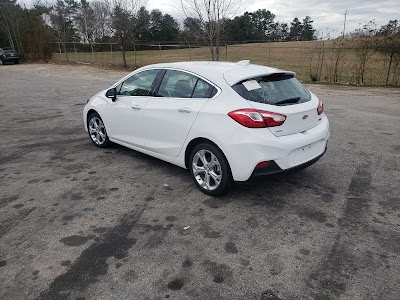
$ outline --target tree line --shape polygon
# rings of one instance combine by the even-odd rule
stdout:
[[[400,81],[400,24],[398,20],[390,20],[388,23],[378,28],[376,23],[371,21],[352,32],[327,43],[323,41],[315,43],[310,50],[309,62],[310,80],[319,82],[323,81],[336,83],[337,82],[353,82],[360,85],[370,82],[371,78],[367,79],[366,74],[373,72],[374,78],[381,77],[378,81],[383,82],[387,85],[398,86]],[[351,69],[352,77],[348,78],[348,69]],[[324,67],[325,72],[321,72]]]
[[[179,41],[187,43],[208,46],[211,60],[219,60],[221,44],[235,41],[239,42],[254,41],[306,41],[316,39],[312,20],[308,15],[302,19],[294,18],[290,24],[276,20],[276,16],[270,10],[260,9],[253,12],[246,12],[241,15],[236,14],[241,0],[179,0],[181,10],[185,16],[181,24],[173,17],[157,9],[149,11],[144,5],[144,0],[94,0],[89,2],[85,0],[55,0],[48,6],[38,1],[31,9],[17,4],[15,0],[0,0],[0,47],[9,46],[14,48],[30,59],[37,60],[48,60],[55,51],[64,52],[67,59],[72,43],[83,43],[90,48],[98,47],[100,43],[115,43],[122,53],[124,67],[126,64],[125,51],[134,49],[139,44],[155,42],[165,43]],[[372,22],[345,36],[337,38],[333,43],[332,69],[334,82],[339,81],[343,55],[350,47],[356,55],[357,82],[363,83],[363,77],[372,53],[380,53],[389,59],[386,77],[387,84],[398,76],[400,60],[400,26],[396,19],[378,29]],[[316,72],[310,69],[310,77],[320,81],[321,67],[324,57],[324,50],[319,48],[313,55],[313,62],[317,62]]]
[[[361,27],[350,34],[350,41],[352,41],[352,46],[356,48],[356,65],[357,77],[356,79],[358,84],[364,84],[364,75],[367,67],[370,62],[371,57],[374,53],[378,53],[385,57],[387,61],[386,77],[385,81],[386,85],[397,85],[400,77],[400,24],[398,20],[390,20],[387,24],[378,29],[374,21],[371,21]]]
[[[275,16],[270,10],[262,9],[231,18],[230,15],[238,2],[219,0],[204,1],[200,0],[181,0],[182,10],[186,16],[181,25],[174,17],[157,9],[150,11],[143,5],[142,0],[96,0],[88,2],[87,0],[57,0],[50,5],[45,5],[38,1],[31,9],[16,3],[16,0],[0,0],[0,45],[8,45],[33,59],[49,59],[54,50],[54,42],[58,43],[61,51],[67,53],[67,44],[73,42],[86,43],[92,47],[96,43],[117,43],[124,54],[125,50],[130,49],[138,42],[155,42],[184,41],[192,43],[203,43],[210,47],[212,60],[219,60],[219,47],[222,41],[277,41],[310,40],[315,39],[315,31],[310,17],[305,17],[302,22],[297,17],[289,24],[275,20]]]

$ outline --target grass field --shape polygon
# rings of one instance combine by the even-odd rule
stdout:
[[[319,73],[319,82],[333,82],[333,69],[336,53],[333,47],[333,42],[329,41],[324,42],[311,41],[305,42],[265,43],[257,43],[221,46],[220,51],[220,61],[229,61],[234,62],[245,59],[250,59],[252,63],[264,65],[295,71],[299,79],[305,81],[312,81],[310,74],[310,65],[314,73]],[[154,50],[136,51],[126,51],[127,65],[132,69],[153,63],[183,61],[199,61],[210,60],[210,52],[207,47],[175,49],[169,49],[165,47],[159,50],[158,45],[154,45]],[[368,57],[364,75],[364,85],[384,85],[386,81],[386,76],[388,65],[388,59],[378,53],[372,53]],[[73,62],[94,63],[113,65],[122,65],[122,55],[121,51],[97,52],[93,53],[73,51],[68,53],[68,59]],[[357,79],[359,60],[354,49],[343,49],[339,67],[339,82],[354,84],[360,83]],[[55,53],[52,58],[57,61],[66,61],[65,54]],[[393,85],[399,84],[399,72],[390,78]],[[310,57],[314,58],[310,64]]]

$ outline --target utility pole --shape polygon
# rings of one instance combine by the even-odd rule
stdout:
[[[342,39],[343,38],[344,40],[345,34],[346,21],[347,17],[347,10],[345,10],[344,17],[344,26]]]

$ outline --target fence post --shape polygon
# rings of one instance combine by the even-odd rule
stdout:
[[[73,43],[75,55],[76,56],[77,51],[76,50],[75,41],[73,41]]]
[[[64,45],[65,49],[64,47],[65,51],[65,61],[69,62],[67,61],[69,61],[68,55],[67,51],[68,53],[66,42],[64,42]]]
[[[158,41],[159,48],[160,62],[162,62],[161,50],[161,46],[159,42]]]
[[[89,43],[91,44],[92,58],[92,62],[95,63],[94,49],[93,44],[94,43]]]
[[[188,43],[189,48],[189,52],[190,62],[192,60],[191,51],[191,46],[189,41]]]
[[[226,43],[225,45],[225,51],[226,61],[228,61],[228,47]]]
[[[322,43],[322,53],[321,64],[317,80],[319,81],[317,82],[321,82],[322,71],[324,59],[324,53],[325,55],[324,51],[325,53],[324,40]]]
[[[62,54],[61,49],[60,42],[57,42],[59,49],[60,56],[59,59],[61,62]]]
[[[112,43],[110,40],[110,51],[111,49],[110,54],[110,60],[112,66],[113,64],[113,50]]]
[[[135,70],[137,67],[137,62],[136,51],[136,47],[135,42],[133,42],[134,52],[134,56]]]
[[[268,61],[267,65],[270,66],[271,51],[270,41],[269,43],[268,41]]]

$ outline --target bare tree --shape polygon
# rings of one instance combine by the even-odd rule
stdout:
[[[357,84],[364,84],[364,76],[368,65],[367,62],[369,61],[375,50],[375,45],[374,47],[375,41],[374,36],[376,32],[376,24],[371,21],[370,22],[354,32],[353,36],[355,36],[352,41],[355,47],[355,52],[356,56],[355,63],[355,75]]]
[[[393,74],[393,78],[392,82],[396,83],[398,79],[399,70],[400,52],[400,26],[398,20],[390,20],[388,24],[381,27],[375,38],[376,41],[374,46],[377,51],[389,58],[385,84],[389,86],[391,71]]]
[[[74,21],[75,19],[79,4],[73,0],[57,0],[52,9],[50,13],[50,20],[52,27],[54,36],[63,47],[63,52],[64,50],[66,60],[68,61],[68,52],[66,47],[66,43],[74,40],[77,36],[77,32]]]
[[[309,70],[310,80],[313,81],[317,81],[317,82],[321,81],[321,75],[324,62],[325,51],[325,47],[324,42],[320,43],[316,43],[314,47],[310,49],[309,64]]]
[[[224,24],[224,20],[233,16],[238,10],[241,4],[241,0],[180,0],[180,6],[186,17],[196,18],[200,21],[201,27],[198,32],[206,42],[210,50],[212,60],[219,61],[220,47],[220,39]]]
[[[333,82],[335,83],[340,81],[340,79],[342,68],[344,61],[344,53],[345,55],[344,49],[346,45],[346,40],[344,39],[338,39],[333,42],[333,45],[331,55],[331,73]]]
[[[95,17],[93,9],[91,5],[85,0],[81,0],[80,3],[79,9],[77,13],[75,18],[76,24],[80,32],[81,38],[84,43],[90,44],[92,55],[92,59],[94,62],[94,53],[95,31]]]
[[[94,1],[89,3],[93,10],[94,18],[93,23],[94,21],[94,36],[96,40],[104,40],[105,37],[110,37],[112,34],[112,23],[110,3],[107,1]]]
[[[136,23],[134,19],[140,7],[144,5],[145,0],[108,0],[112,13],[112,27],[116,36],[122,52],[123,62],[123,66],[127,69],[126,54],[126,44],[129,39],[134,40],[134,24]]]
[[[77,27],[78,27],[84,43],[90,43],[92,44],[94,38],[95,24],[95,17],[93,9],[86,0],[81,0],[80,2],[80,6],[75,18]]]

